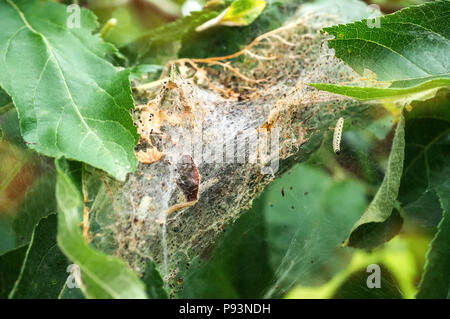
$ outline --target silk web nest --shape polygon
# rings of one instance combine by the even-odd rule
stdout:
[[[145,272],[147,261],[155,262],[166,283],[176,293],[174,281],[179,270],[191,257],[206,255],[227,223],[235,220],[252,205],[252,201],[276,176],[289,168],[293,163],[304,160],[319,146],[324,135],[342,113],[361,105],[354,101],[316,90],[304,84],[311,82],[338,82],[353,81],[357,75],[335,57],[327,47],[319,29],[337,22],[336,17],[310,14],[277,29],[259,36],[240,51],[228,56],[203,59],[180,59],[169,62],[159,82],[139,85],[134,90],[136,108],[133,115],[141,137],[136,153],[140,163],[136,172],[130,175],[125,183],[119,184],[95,170],[87,174],[85,182],[89,214],[89,239],[98,249],[122,258],[141,275]]]

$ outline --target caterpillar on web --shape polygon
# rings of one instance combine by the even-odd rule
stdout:
[[[342,135],[342,132],[344,124],[344,118],[342,117],[340,117],[337,122],[334,130],[333,139],[333,150],[335,154],[339,155],[340,153],[340,147]]]

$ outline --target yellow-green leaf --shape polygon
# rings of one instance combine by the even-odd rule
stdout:
[[[213,19],[208,21],[196,28],[197,33],[215,26],[245,26],[251,24],[263,11],[266,5],[266,1],[262,0],[236,0],[226,9],[219,15]]]

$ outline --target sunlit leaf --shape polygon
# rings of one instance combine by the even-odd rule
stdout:
[[[138,136],[129,112],[133,105],[127,71],[118,71],[104,59],[105,54],[113,52],[112,46],[102,42],[98,36],[93,36],[92,32],[98,25],[93,14],[85,10],[81,11],[80,24],[68,27],[69,19],[73,19],[67,11],[65,6],[51,2],[0,0],[0,57],[0,84],[12,98],[19,114],[22,135],[29,147],[47,156],[64,157],[79,160],[106,171],[117,178],[123,180],[126,174],[134,170],[137,164],[134,149]]]
[[[245,26],[251,23],[261,14],[264,9],[266,5],[266,1],[262,0],[235,0],[231,5],[231,6],[224,10],[221,14],[214,18],[197,27],[196,30],[197,32],[201,32],[212,27],[219,26]]]

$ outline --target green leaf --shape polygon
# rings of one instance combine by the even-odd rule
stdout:
[[[82,275],[83,287],[83,291],[88,298],[146,298],[145,287],[134,272],[129,268],[125,262],[115,257],[103,254],[88,245],[85,240],[79,227],[83,210],[83,202],[80,191],[81,187],[81,166],[78,164],[71,164],[64,159],[60,159],[56,161],[57,174],[56,195],[58,206],[58,233],[57,237],[58,245],[67,257],[80,267]]]
[[[10,293],[9,298],[24,299],[36,298],[43,299],[53,299],[57,297],[65,283],[68,275],[66,271],[68,263],[67,259],[59,249],[56,242],[56,231],[57,221],[56,214],[52,214],[47,217],[42,219],[36,227],[26,253],[24,261],[18,278],[13,289]]]
[[[0,256],[0,299],[6,299],[14,285],[16,280],[19,276],[23,261],[28,248],[28,246],[26,245],[10,251]]]
[[[367,68],[377,75],[377,81],[389,81],[376,83],[376,87],[344,86],[332,84],[310,84],[316,88],[365,100],[386,98],[395,99],[407,95],[418,95],[421,100],[425,99],[419,95],[429,96],[439,88],[450,85],[450,57],[448,53],[450,49],[450,27],[448,23],[450,16],[450,1],[434,1],[422,5],[409,7],[392,14],[379,18],[379,27],[370,19],[364,20],[348,24],[325,28],[322,30],[336,37],[328,41],[329,47],[335,49],[335,55],[351,66],[358,73],[362,76]]]
[[[288,6],[285,6],[278,2],[270,2],[256,20],[246,26],[235,28],[231,28],[224,26],[208,29],[202,32],[193,32],[185,33],[182,38],[182,44],[178,56],[192,58],[204,58],[214,56],[224,56],[239,51],[243,46],[248,44],[258,36],[264,33],[279,27],[286,21],[290,14],[295,13],[290,11]]]
[[[244,26],[248,25],[254,21],[262,12],[266,6],[266,1],[262,0],[236,0],[226,9],[219,15],[215,18],[210,20],[199,26],[196,29],[197,32],[201,32],[212,27],[217,26]]]
[[[440,206],[434,191],[435,187],[439,186],[446,182],[450,177],[450,165],[448,159],[450,156],[450,147],[449,143],[450,129],[450,91],[443,89],[432,99],[425,102],[416,102],[412,104],[412,111],[405,114],[406,118],[406,125],[405,129],[406,139],[406,144],[404,170],[399,195],[399,199],[407,214],[411,214],[415,206],[422,206],[429,211],[427,214],[421,213],[425,219],[431,215],[436,216],[431,208],[436,207],[439,212],[438,221],[441,217]],[[431,201],[437,202],[433,207]],[[425,203],[424,207],[421,203]]]
[[[369,69],[376,73],[379,81],[402,80],[439,75],[448,76],[450,69],[450,57],[448,53],[450,49],[450,27],[448,23],[450,5],[450,1],[435,1],[422,5],[409,7],[397,12],[380,18],[380,27],[371,27],[369,19],[356,22],[350,24],[334,26],[322,29],[336,38],[328,41],[330,48],[335,48],[336,56],[348,63],[355,71],[362,75],[365,69]]]
[[[67,28],[68,20],[72,19],[65,6],[51,2],[0,0],[0,27],[3,31],[0,36],[0,84],[12,98],[19,114],[22,136],[31,148],[47,156],[64,157],[85,162],[93,166],[104,170],[122,181],[128,172],[133,171],[138,164],[133,149],[139,137],[129,112],[133,105],[127,71],[118,71],[104,59],[105,54],[113,52],[112,46],[101,41],[98,36],[93,36],[91,32],[99,26],[93,14],[85,9],[81,10],[80,27]]]
[[[0,112],[0,126],[3,132],[3,141],[8,141],[15,145],[20,147],[23,149],[28,149],[27,145],[24,142],[20,132],[20,128],[19,121],[16,109],[12,106],[13,107],[6,107],[4,112]]]
[[[191,12],[190,16],[186,16],[175,21],[149,31],[144,34],[121,50],[126,52],[129,59],[131,54],[131,61],[141,63],[165,64],[169,59],[179,57],[200,58],[214,56],[220,56],[233,53],[241,49],[241,45],[247,44],[257,36],[263,33],[281,26],[283,21],[286,19],[286,12],[290,12],[282,7],[279,2],[269,3],[258,18],[249,25],[238,28],[229,28],[224,26],[210,29],[200,33],[195,31],[197,27],[209,20],[216,18],[222,12],[215,9],[205,9],[199,12]],[[168,45],[176,46],[181,39],[182,44],[182,48],[177,47],[168,52]]]
[[[450,74],[448,78],[434,78],[430,77],[420,79],[422,80],[419,84],[411,86],[406,86],[402,88],[398,88],[393,85],[387,88],[370,87],[342,86],[333,84],[319,83],[310,83],[310,85],[318,89],[334,93],[348,96],[362,100],[372,100],[376,99],[391,100],[398,100],[406,97],[410,100],[422,100],[435,92],[439,88],[450,86]]]
[[[135,40],[125,45],[121,50],[125,52],[128,58],[130,58],[133,63],[155,63],[154,59],[158,57],[159,49],[166,59],[168,54],[165,49],[161,50],[161,48],[169,43],[174,43],[180,40],[184,35],[195,33],[195,28],[205,22],[217,16],[221,12],[213,10],[204,10],[199,12],[193,12],[188,16],[183,17],[173,22],[161,26],[144,33]],[[157,61],[157,64],[164,64],[168,61]],[[146,58],[150,58],[152,62],[147,62]]]
[[[438,92],[434,98],[424,102],[418,102],[412,103],[412,110],[406,114],[406,135],[405,166],[399,196],[406,217],[413,224],[423,227],[437,227],[437,231],[429,249],[422,279],[419,289],[418,298],[447,298],[450,281],[449,270],[450,264],[450,236],[449,210],[450,204],[450,164],[448,160],[450,156],[450,91],[443,89]]]
[[[436,188],[435,190],[438,195],[443,215],[441,222],[438,226],[438,230],[431,243],[430,248],[427,254],[427,260],[425,266],[424,273],[419,288],[417,298],[448,298],[450,291],[450,213],[450,179],[446,183]]]
[[[401,299],[402,295],[399,290],[395,278],[389,270],[383,265],[380,266],[381,272],[380,285],[380,289],[369,288],[366,283],[368,275],[370,275],[365,268],[350,275],[345,282],[344,281],[331,298],[336,299]]]
[[[302,299],[307,298],[315,298],[319,299],[336,298],[342,299],[356,298],[360,299],[375,298],[405,298],[409,299],[414,298],[416,292],[415,283],[419,270],[417,267],[415,256],[409,248],[406,238],[397,237],[385,245],[369,252],[368,251],[360,250],[354,252],[350,261],[344,268],[329,281],[324,284],[312,287],[298,286],[289,292],[286,298]],[[381,270],[380,287],[376,289],[369,288],[367,284],[367,280],[370,273],[367,272],[367,267],[374,264],[380,265]]]
[[[142,280],[146,286],[146,292],[148,297],[152,299],[167,299],[168,295],[164,287],[164,283],[156,267],[155,263],[150,260],[147,263],[145,271]]]
[[[382,183],[371,203],[361,217],[353,227],[348,238],[344,244],[355,247],[370,249],[390,239],[400,230],[402,223],[402,219],[395,209],[393,213],[394,206],[398,193],[402,176],[405,144],[405,119],[402,114],[397,125],[388,162],[387,169]]]

